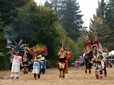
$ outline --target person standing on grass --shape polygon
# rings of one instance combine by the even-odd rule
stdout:
[[[67,57],[66,53],[65,53],[63,48],[61,48],[59,54],[58,52],[59,60],[58,64],[59,72],[59,77],[61,81],[61,78],[65,78],[65,74],[66,64],[65,60],[66,62],[66,57]],[[63,71],[63,76],[62,74]]]
[[[78,70],[79,62],[77,58],[75,62],[76,68],[76,70]]]
[[[34,73],[34,79],[36,79],[36,75],[38,74],[38,79],[40,79],[41,67],[41,58],[42,56],[38,54],[40,53],[35,53],[35,58],[33,66],[33,72],[31,73]]]
[[[13,59],[11,55],[10,60],[10,66],[9,71],[11,71],[11,70]]]
[[[25,52],[22,59],[23,65],[23,72],[24,74],[28,74],[28,62],[29,60],[26,53]]]
[[[43,73],[45,73],[46,64],[46,60],[44,56],[46,56],[42,53],[39,55],[43,56],[41,58],[41,64],[42,62],[41,66],[42,64],[41,69],[41,73],[45,74]]]
[[[80,60],[81,70],[85,69],[84,68],[84,59],[83,55],[81,55]]]
[[[12,80],[15,76],[17,79],[20,77],[20,63],[22,67],[23,66],[22,62],[22,58],[23,57],[19,56],[19,52],[18,51],[14,53],[16,53],[16,55],[13,55],[11,50],[11,55],[13,59],[12,65],[11,76]]]
[[[31,73],[34,73],[34,79],[36,79],[36,75],[38,74],[38,79],[40,79],[41,69],[41,67],[43,63],[41,62],[42,54],[41,56],[42,52],[45,56],[47,54],[48,50],[46,45],[38,44],[34,47],[33,46],[33,51],[34,57],[32,61],[34,62],[33,67],[33,72]],[[41,54],[40,55],[40,53],[41,53]]]
[[[102,68],[102,69],[104,72],[104,76],[106,77],[107,76],[106,63],[107,57],[109,54],[108,49],[106,49],[105,52],[102,53],[103,58],[101,62]]]
[[[91,65],[92,55],[92,51],[89,53],[86,52],[84,56],[85,68],[85,73],[87,73],[87,69],[89,69],[89,73],[91,73],[92,63]]]

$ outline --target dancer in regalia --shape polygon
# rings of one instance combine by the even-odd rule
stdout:
[[[103,59],[102,52],[98,51],[97,48],[98,50],[97,46],[93,46],[93,51],[94,49],[93,53],[93,57],[92,60],[94,64],[95,69],[95,73],[96,79],[99,79],[98,70],[99,70],[100,75],[100,79],[104,78],[103,77],[102,68],[101,63],[102,57]]]
[[[35,56],[33,67],[34,79],[36,79],[36,75],[38,74],[38,79],[40,79],[41,70],[41,66],[43,63],[41,61],[42,54],[41,56],[40,53],[47,53],[47,47],[43,45],[38,45],[40,44],[36,45],[33,49],[33,52]]]
[[[34,79],[36,79],[36,74],[38,74],[38,79],[40,79],[40,75],[41,67],[41,54],[40,56],[38,51],[38,54],[36,51],[35,55],[36,59],[34,61],[33,67]]]
[[[12,51],[10,52],[13,59],[12,67],[11,74],[12,79],[15,77],[18,79],[20,75],[20,63],[23,67],[22,61],[22,57],[20,56],[19,55],[19,51],[20,53],[24,52],[24,46],[26,46],[26,44],[20,44],[22,43],[22,39],[18,44],[15,42],[15,45],[11,45]],[[13,55],[12,53],[13,52],[17,55]]]
[[[24,74],[28,74],[28,64],[29,60],[27,56],[26,52],[25,52],[22,59],[23,65],[23,72]]]
[[[68,73],[68,60],[71,56],[71,52],[68,50],[66,50],[66,56],[67,54],[66,59],[66,66],[65,73]]]
[[[66,64],[65,60],[66,62],[66,55],[67,57],[66,53],[65,53],[63,48],[61,48],[59,54],[58,52],[59,60],[58,64],[59,72],[59,78],[62,79],[60,78],[65,78],[65,74]],[[63,76],[62,74],[63,71]]]
[[[100,75],[100,79],[102,79],[103,77],[102,70],[101,61],[103,57],[102,54],[102,46],[100,42],[98,40],[95,30],[91,30],[90,34],[87,30],[84,30],[85,34],[86,32],[86,37],[84,34],[83,39],[83,40],[85,43],[87,51],[87,54],[90,54],[92,57],[93,64],[95,69],[95,75],[96,79],[99,79],[99,77],[98,72]]]
[[[84,56],[85,68],[85,73],[87,73],[87,69],[89,69],[89,73],[91,73],[92,63],[91,64],[92,56],[92,52],[91,54],[92,51],[89,53],[86,52]]]
[[[67,56],[65,52],[63,46],[64,48],[65,37],[63,37],[62,40],[62,49],[61,47],[59,54],[58,52],[59,60],[57,63],[57,67],[59,68],[59,77],[61,81],[61,78],[65,78],[65,74],[66,64],[66,58]],[[63,71],[63,76],[62,74]]]

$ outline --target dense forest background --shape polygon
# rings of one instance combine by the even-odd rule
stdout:
[[[9,60],[10,54],[7,54],[9,50],[7,47],[7,40],[8,40],[12,41],[12,45],[14,43],[13,40],[14,39],[18,42],[22,39],[24,44],[25,43],[29,45],[29,47],[35,46],[37,44],[43,44],[47,46],[48,50],[48,57],[45,58],[48,60],[49,67],[56,67],[56,65],[58,58],[57,54],[59,51],[58,47],[62,47],[62,37],[66,37],[65,40],[64,46],[66,49],[70,49],[71,53],[71,58],[69,59],[70,63],[71,63],[83,53],[79,52],[85,47],[83,42],[80,38],[82,37],[84,27],[82,26],[84,22],[83,23],[82,17],[85,15],[81,15],[81,12],[79,4],[76,0],[58,0],[60,1],[54,0],[47,0],[44,5],[45,6],[38,5],[33,1],[35,0],[0,0],[0,52],[6,56],[0,56],[0,70],[5,69],[9,69]],[[102,0],[98,3],[98,7],[96,10],[96,14],[93,15],[93,19],[91,19],[89,32],[93,29],[95,29],[99,38],[102,43],[104,47],[108,48],[109,51],[113,50],[114,46],[113,44],[114,42],[114,23],[113,25],[114,19],[114,0],[108,0],[108,3],[103,0]]]

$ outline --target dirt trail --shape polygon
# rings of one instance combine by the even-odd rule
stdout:
[[[16,79],[12,80],[10,79],[0,80],[0,85],[114,85],[114,68],[107,68],[108,76],[103,78],[102,80],[98,79],[99,80],[95,79],[94,72],[93,68],[92,71],[92,72],[90,75],[89,73],[87,74],[84,73],[84,70],[80,70],[80,67],[78,71],[75,71],[75,67],[71,67],[70,69],[69,67],[69,72],[70,73],[66,74],[66,78],[61,80],[60,81],[58,76],[59,72],[58,69],[55,68],[51,69],[46,69],[46,73],[45,74],[41,74],[41,79],[34,80],[32,72],[28,72],[30,73],[28,75],[24,75],[22,72],[21,70],[21,72],[20,79],[18,80]],[[3,76],[1,77],[6,77],[10,76],[10,72],[8,71],[0,71],[0,77]]]

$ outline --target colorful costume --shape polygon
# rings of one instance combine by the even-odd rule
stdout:
[[[23,57],[14,55],[13,60],[11,73],[11,77],[19,77],[20,75],[20,59]],[[22,44],[22,39],[17,45],[17,42],[15,42],[15,45],[11,45],[12,51],[14,52],[18,52],[23,53],[24,51],[24,47],[28,45],[24,44]]]
[[[41,68],[41,59],[35,59],[34,61],[33,68],[33,72],[32,73],[40,74]],[[36,57],[41,57],[41,55],[40,55]]]
[[[94,61],[93,62],[95,69],[95,75],[98,80],[99,75],[98,77],[98,69],[100,73],[100,78],[104,77],[103,76],[101,63],[101,59],[103,58],[102,55],[102,53],[98,51],[99,52],[93,53],[93,58],[96,60]]]
[[[19,77],[20,75],[20,59],[23,57],[14,55],[12,66],[11,75],[11,77]]]
[[[33,67],[34,78],[36,79],[36,74],[38,74],[38,78],[40,78],[41,68],[42,64],[41,57],[43,56],[38,54],[42,54],[41,53],[45,55],[47,54],[47,47],[44,45],[38,45],[40,44],[36,45],[37,46],[33,47],[33,53],[38,55],[38,56],[33,55],[34,62]]]
[[[68,72],[68,60],[70,57],[71,56],[67,56],[66,59],[66,69],[65,70],[67,74]]]
[[[91,30],[90,34],[87,30],[82,30],[84,31],[86,35],[83,36],[83,41],[85,42],[86,48],[86,53],[89,54],[85,57],[88,57],[90,54],[92,57],[92,59],[95,70],[95,75],[97,80],[99,78],[98,71],[99,70],[101,80],[103,77],[102,72],[101,61],[103,57],[102,56],[102,46],[100,42],[98,40],[95,30]],[[91,58],[90,56],[90,58],[89,61]]]
[[[28,61],[29,61],[27,57],[28,56],[22,58],[23,66],[23,71],[24,75],[26,73],[28,73]]]
[[[60,71],[63,70],[67,69],[66,68],[66,56],[65,58],[63,53],[61,53],[59,59],[59,61],[58,66]]]
[[[86,68],[85,73],[87,73],[87,69],[89,69],[89,73],[91,73],[91,69],[92,65],[91,61],[92,59],[92,52],[91,54],[92,50],[90,53],[84,55],[85,67]]]
[[[45,71],[45,57],[41,57],[42,66],[41,67],[41,73],[43,73],[44,75]]]
[[[59,73],[59,78],[63,78],[61,77],[65,78],[65,74],[66,64],[66,59],[65,55],[67,55],[63,52],[64,53],[59,52],[58,55],[59,53],[59,57],[58,66],[60,74]],[[61,75],[61,71],[63,71],[63,76]]]
[[[71,53],[67,48],[65,51],[67,56],[66,57],[66,67],[65,72],[68,73],[68,59],[70,58],[71,54]]]

